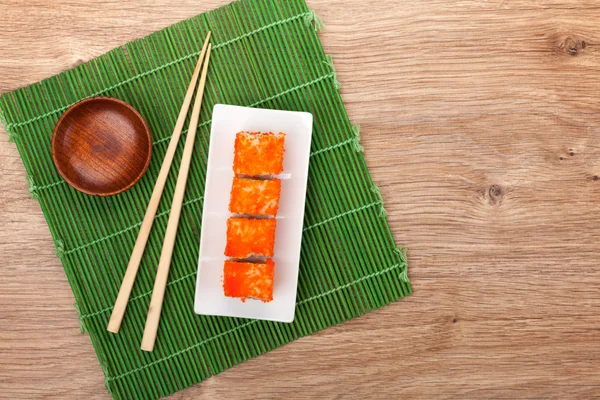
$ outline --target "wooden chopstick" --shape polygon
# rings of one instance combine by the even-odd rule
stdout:
[[[153,351],[167,282],[171,261],[186,185],[199,118],[212,46],[209,44],[196,96],[184,149],[172,204],[155,281],[142,340],[141,349],[149,352]]]
[[[156,182],[129,262],[107,327],[108,332],[118,333],[120,328],[121,324],[147,242],[167,179],[174,156],[188,112],[205,56],[209,43],[211,32],[208,32],[200,55],[186,94],[168,147]]]

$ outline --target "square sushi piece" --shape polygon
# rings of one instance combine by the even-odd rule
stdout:
[[[247,179],[234,177],[229,206],[229,211],[233,213],[242,214],[266,216],[276,216],[278,207],[281,189],[281,182],[279,179],[265,180]]]
[[[247,176],[271,176],[279,174],[283,171],[283,165],[285,133],[276,133],[240,132],[236,134],[235,145],[234,163],[233,168],[236,176],[244,175]]]
[[[230,260],[226,260],[224,264],[223,287],[225,296],[229,297],[245,299],[250,298],[262,300],[266,302],[273,300],[274,263],[271,259],[267,259],[265,263],[259,263],[239,262]]]
[[[276,219],[257,219],[230,217],[227,221],[227,241],[225,251],[225,256],[236,258],[245,258],[255,256],[262,256],[269,257],[273,256],[274,248],[276,223]]]

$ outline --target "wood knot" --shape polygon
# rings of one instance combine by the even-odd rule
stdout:
[[[499,204],[501,200],[503,194],[503,190],[502,189],[499,185],[495,184],[493,186],[492,184],[488,190],[489,198],[490,203],[494,205]]]
[[[76,67],[84,63],[84,60],[80,58],[77,58],[77,59],[73,61],[71,67]]]
[[[598,181],[600,179],[599,176],[595,175],[592,177],[593,182],[594,181]]]
[[[586,48],[587,44],[584,40],[579,40],[574,38],[570,36],[563,36],[558,39],[558,46],[559,50],[568,54],[572,56],[577,56],[582,50]]]

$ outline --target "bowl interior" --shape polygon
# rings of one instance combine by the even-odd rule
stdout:
[[[121,100],[109,98],[92,98],[76,104],[63,114],[54,131],[52,144],[53,158],[58,171],[70,185],[87,194],[105,196],[119,193],[131,187],[142,177],[148,166],[151,156],[152,142],[149,129],[143,117],[132,107]]]

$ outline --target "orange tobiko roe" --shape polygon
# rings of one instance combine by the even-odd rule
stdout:
[[[229,207],[229,211],[239,214],[276,216],[278,207],[281,189],[281,182],[279,179],[267,180],[258,180],[252,179],[234,178],[232,187]]]
[[[270,176],[280,174],[283,170],[283,164],[285,133],[276,133],[240,132],[236,134],[235,145],[234,163],[233,168],[236,176],[242,175],[253,176]]]
[[[276,221],[275,219],[252,219],[246,218],[230,217],[227,221],[227,241],[225,251],[225,255],[229,257],[240,258],[245,258],[253,256],[264,256],[269,257],[273,256],[274,248]]]
[[[224,262],[224,275],[223,286],[225,296],[244,299],[249,298],[259,299],[267,302],[273,300],[274,263],[271,259],[267,259],[265,263],[255,263],[239,262],[228,260]]]

